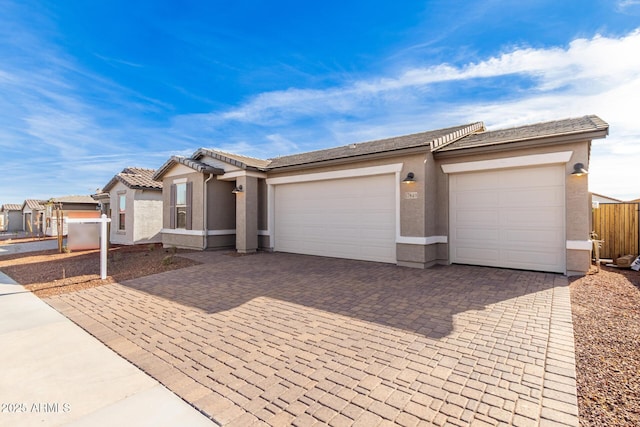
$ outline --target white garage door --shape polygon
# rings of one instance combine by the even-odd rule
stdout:
[[[384,175],[276,185],[275,190],[275,251],[394,263],[396,262],[395,239],[395,175]]]
[[[454,174],[450,174],[450,216],[451,262],[459,263],[565,273],[565,172],[563,166],[548,166]]]

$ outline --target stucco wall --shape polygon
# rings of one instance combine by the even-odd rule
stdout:
[[[207,209],[208,222],[207,227],[210,230],[230,230],[236,228],[236,218],[235,195],[232,193],[235,183],[231,181],[221,181],[214,178],[207,185],[208,192]]]
[[[172,247],[201,250],[203,242],[203,237],[198,235],[180,235],[176,234],[162,233],[162,243],[164,247]]]
[[[211,236],[211,235],[207,237],[207,249],[235,248],[236,239],[235,234],[227,234],[225,235],[219,235]]]
[[[153,191],[135,190],[133,214],[134,215],[133,244],[152,243],[157,243],[162,241],[161,231],[162,227],[162,214],[163,208],[162,193],[159,191]]]
[[[6,224],[7,231],[11,232],[24,231],[23,222],[22,211],[8,211],[7,214],[8,224]]]

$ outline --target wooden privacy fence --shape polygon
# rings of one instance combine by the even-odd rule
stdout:
[[[600,240],[604,240],[600,254],[600,258],[613,259],[628,254],[639,255],[640,237],[640,203],[626,203],[604,204],[601,203],[598,208],[593,208],[593,227],[595,232]]]

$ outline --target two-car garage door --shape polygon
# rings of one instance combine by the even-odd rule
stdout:
[[[396,212],[396,183],[395,174],[380,175],[282,184],[275,186],[275,251],[394,263],[396,262],[395,236]]]
[[[564,273],[565,265],[565,175],[564,166],[551,165],[547,166],[450,174],[449,178],[450,188],[450,240],[451,262]]]
[[[449,228],[450,262],[459,263],[564,273],[566,252],[565,217],[565,171],[562,165],[539,166],[449,174]],[[288,183],[275,185],[274,202],[274,249],[278,251],[344,258],[396,263],[396,200],[397,182],[395,174]]]

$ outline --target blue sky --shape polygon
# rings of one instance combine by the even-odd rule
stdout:
[[[640,198],[640,0],[402,1],[231,1],[0,0],[0,203],[20,203],[25,199],[92,193],[125,166],[159,167],[173,154],[189,155],[200,146],[265,158],[480,121],[492,129],[596,113],[612,126],[607,140],[594,141],[590,169],[590,190],[624,199]]]

